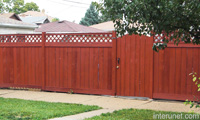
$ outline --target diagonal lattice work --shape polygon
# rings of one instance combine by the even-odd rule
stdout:
[[[95,34],[90,33],[88,33],[83,34],[47,34],[46,37],[46,42],[64,43],[112,43],[112,33],[93,33]]]
[[[163,40],[163,37],[164,39],[163,34],[157,34],[155,35],[154,36],[154,42],[159,42],[157,43],[161,42],[162,44]]]
[[[171,44],[174,44],[174,39],[170,41],[170,37],[174,35],[174,33],[172,33],[169,35],[165,34],[167,33],[164,33],[160,34],[155,34],[154,37],[154,42],[157,43],[163,43],[164,41],[163,40],[164,38],[169,40],[170,45]],[[186,43],[184,41],[180,40],[180,43]],[[191,42],[193,40],[191,37]]]
[[[15,35],[0,35],[0,43],[35,43],[42,42],[42,35],[40,34],[17,34]]]
[[[77,34],[46,34],[45,42],[48,43],[112,43],[112,39],[113,39],[112,33],[81,33]],[[15,34],[11,35],[0,35],[0,43],[38,43],[42,42],[42,34]]]

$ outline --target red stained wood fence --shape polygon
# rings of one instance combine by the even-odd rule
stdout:
[[[116,44],[115,33],[102,33],[70,34],[50,34],[42,33],[44,34],[14,35],[0,35],[0,87],[19,87],[38,88],[44,90],[66,92],[71,90],[76,93],[98,94],[102,94],[115,95],[115,76],[111,76],[115,71],[115,61],[113,61],[113,57],[117,57],[115,51],[116,47],[113,46],[115,42]]]
[[[158,39],[158,35],[154,38],[152,37],[133,35],[127,35],[117,38],[114,32],[112,33],[88,33],[52,34],[48,33],[38,34],[30,34],[0,35],[0,87],[14,87],[37,88],[48,91],[54,91],[67,92],[71,90],[76,93],[97,94],[127,96],[146,97],[158,99],[171,99],[178,100],[193,99],[193,95],[200,97],[189,73],[194,71],[200,74],[200,46],[181,44],[178,47],[171,44],[164,50],[159,51],[159,53],[153,52],[152,47],[153,43]]]
[[[167,48],[164,50],[159,51],[158,53],[154,52],[154,77],[153,98],[169,99],[178,100],[184,100],[188,99],[193,100],[200,100],[200,92],[197,91],[197,86],[192,80],[192,76],[188,74],[195,72],[200,76],[200,45],[196,45],[190,44],[181,43],[177,46],[172,43],[169,43]],[[155,41],[159,41],[158,37],[155,37]]]
[[[192,100],[196,100],[196,98],[200,98],[200,94],[197,90],[197,86],[192,82],[192,77],[188,75],[194,71],[200,75],[200,45],[184,44],[180,43],[178,47],[172,43],[169,43],[167,48],[158,52],[153,52],[152,47],[154,42],[158,42],[158,37],[160,41],[162,36],[149,37],[145,36],[133,35],[126,35],[117,39],[117,52],[118,64],[119,68],[117,70],[117,84],[116,82],[117,88],[116,93],[120,96],[129,96],[148,97],[156,99],[161,99],[184,100],[188,99]]]
[[[152,90],[153,78],[153,52],[152,48],[153,42],[153,38],[151,37],[135,35],[126,35],[121,38],[117,38],[117,53],[118,63],[119,69],[117,69],[117,95],[120,96],[133,96],[144,97],[148,97],[152,98],[153,88]]]

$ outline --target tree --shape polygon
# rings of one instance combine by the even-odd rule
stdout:
[[[24,4],[24,0],[0,0],[0,11],[1,13],[6,12],[12,12],[18,14],[31,10],[32,11],[39,11],[39,8],[36,3],[33,2]]]
[[[39,6],[37,6],[37,4],[33,2],[29,2],[31,3],[26,3],[24,6],[24,11],[41,11],[39,10]]]
[[[111,18],[110,17],[106,15],[101,13],[100,18],[100,23],[104,22],[111,21]]]
[[[100,9],[104,15],[110,16],[111,20],[115,23],[115,27],[118,34],[123,35],[127,32],[130,34],[137,34],[144,35],[148,34],[152,36],[152,32],[155,34],[160,34],[164,32],[167,37],[164,37],[162,45],[158,43],[154,45],[153,49],[157,51],[157,48],[162,49],[166,47],[168,42],[173,40],[177,46],[180,41],[184,41],[186,43],[200,44],[200,1],[198,0],[104,0],[96,6]]]
[[[13,3],[13,4],[12,8],[9,8],[9,12],[13,12],[17,14],[19,14],[25,12],[24,7],[24,0],[15,0]]]
[[[51,22],[54,22],[59,21],[59,18],[53,18]]]
[[[94,24],[98,24],[100,21],[99,14],[97,10],[96,10],[94,5],[91,3],[90,8],[89,6],[89,10],[88,8],[85,14],[84,18],[82,18],[79,24],[89,26]]]

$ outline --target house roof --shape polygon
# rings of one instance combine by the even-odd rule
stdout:
[[[5,16],[5,17],[17,20],[21,21],[20,17],[16,14],[14,13],[2,13],[1,15]]]
[[[26,17],[20,17],[23,22],[35,24],[41,24],[45,22],[45,20],[49,19],[45,16],[39,17],[28,16],[24,16]]]
[[[10,27],[14,27],[27,28],[36,28],[37,26],[33,24],[25,23],[21,21],[16,20],[9,18],[6,17],[2,15],[0,15],[0,26]]]
[[[106,31],[111,31],[115,30],[113,21],[107,21],[109,22],[105,22],[93,25],[89,26],[91,27],[99,29]]]
[[[47,23],[42,25],[34,31],[37,32],[105,32],[105,31],[98,29],[90,27],[85,26],[71,22],[65,20],[63,21],[55,22]]]
[[[36,17],[40,17],[44,16],[48,17],[49,21],[52,21],[53,17],[49,16],[43,12],[31,11],[27,11],[27,12],[19,14],[20,17],[31,16]]]

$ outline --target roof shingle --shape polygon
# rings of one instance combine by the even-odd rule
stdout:
[[[22,21],[15,20],[10,18],[5,17],[2,15],[0,15],[0,24],[3,25],[7,24],[16,25],[20,25],[27,26],[38,27],[36,25],[22,22]]]
[[[98,29],[90,27],[85,26],[71,22],[65,20],[63,21],[57,22],[47,23],[42,25],[34,31],[37,32],[105,32],[105,31]]]

